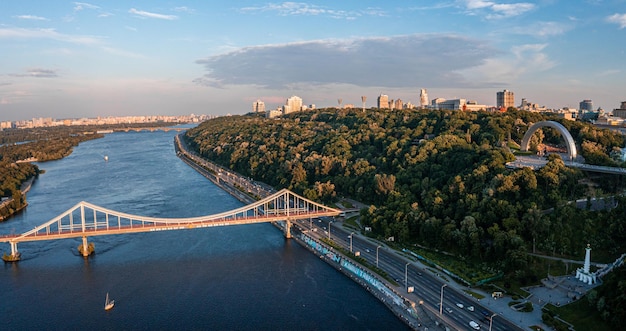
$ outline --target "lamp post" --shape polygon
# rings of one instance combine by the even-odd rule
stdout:
[[[440,303],[440,310],[439,308],[440,315],[442,315],[443,305],[443,290],[445,286],[446,288],[447,284],[443,284],[441,288]]]
[[[352,254],[353,250],[353,234],[356,232],[352,232],[349,236],[350,240],[350,251]]]
[[[410,262],[405,264],[405,290],[408,290],[408,266],[410,263]]]
[[[489,330],[490,331],[492,330],[492,324],[493,318],[498,314],[494,313],[495,314],[491,315],[490,319]]]
[[[331,240],[331,226],[332,222],[328,222],[328,239]]]
[[[378,245],[376,249],[376,265],[378,268],[379,264],[379,248],[383,247],[381,246],[383,245]]]

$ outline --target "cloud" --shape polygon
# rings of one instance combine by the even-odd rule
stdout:
[[[219,87],[227,85],[255,85],[275,89],[305,84],[313,85],[328,84],[350,84],[363,87],[373,87],[377,86],[394,87],[413,86],[421,81],[428,81],[431,87],[469,87],[478,86],[484,83],[472,81],[458,73],[461,70],[481,65],[487,59],[500,53],[484,41],[471,39],[454,35],[411,35],[383,38],[368,38],[345,40],[325,40],[262,46],[248,47],[195,61],[204,66],[207,73],[194,81],[198,84]]]
[[[536,71],[546,70],[552,68],[555,64],[553,61],[549,60],[547,56],[543,51],[548,45],[546,44],[526,44],[524,45],[516,46],[512,48],[512,52],[515,56],[517,60],[517,66],[521,67],[516,70],[525,70],[525,68],[531,68]]]
[[[74,6],[74,11],[81,11],[85,9],[100,9],[100,7],[96,5],[91,4],[82,2],[74,2],[75,8]]]
[[[610,23],[615,23],[619,25],[620,27],[620,29],[626,28],[626,14],[617,14],[616,12],[616,14],[609,16],[605,19]]]
[[[31,20],[46,21],[50,21],[47,18],[33,15],[18,15],[13,17],[25,20]]]
[[[409,9],[412,10],[422,11],[429,10],[435,10],[444,9],[452,7],[455,5],[451,2],[439,2],[441,3],[436,3],[431,5],[421,6],[410,7]]]
[[[466,6],[468,10],[479,9],[484,8],[491,7],[494,3],[490,1],[474,0],[468,0],[464,2],[466,2]]]
[[[517,3],[513,4],[495,4],[490,8],[496,13],[488,16],[488,18],[504,18],[516,16],[520,15],[535,8],[535,5],[530,3]]]
[[[469,68],[461,72],[464,76],[471,77],[479,81],[492,82],[492,86],[508,86],[510,82],[518,81],[523,75],[532,76],[538,73],[553,68],[556,64],[543,52],[549,44],[524,44],[512,47],[508,53],[501,53],[500,56],[488,59],[480,66]]]
[[[485,18],[490,19],[499,19],[517,16],[534,9],[535,5],[531,3],[524,2],[516,3],[497,3],[492,1],[474,0],[462,0],[461,3],[471,15],[476,15],[481,14],[486,10]]]
[[[134,14],[141,17],[152,18],[167,20],[174,20],[178,19],[178,16],[174,15],[167,15],[142,11],[138,10],[134,8],[129,9],[129,13]]]
[[[4,93],[5,95],[0,98],[0,103],[1,105],[5,105],[19,103],[28,98],[32,96],[29,92],[21,90],[16,90],[18,91],[12,91]]]
[[[187,13],[191,14],[195,13],[195,10],[185,6],[179,6],[181,7],[176,7],[175,6],[174,11],[179,12]]]
[[[603,77],[606,76],[616,75],[621,73],[623,71],[619,69],[607,69],[609,70],[602,71],[597,74],[597,76]]]
[[[52,29],[35,29],[13,28],[0,28],[0,39],[50,39],[69,43],[85,45],[92,45],[101,43],[100,39],[92,36],[70,35],[59,33]]]
[[[297,2],[285,2],[277,4],[273,3],[258,7],[245,7],[240,9],[241,12],[249,13],[260,12],[275,12],[282,16],[327,16],[332,18],[352,20],[364,15],[373,16],[385,16],[385,12],[377,8],[369,8],[359,11],[351,11],[337,10],[312,4]]]
[[[530,35],[538,37],[545,37],[561,35],[568,31],[572,29],[572,26],[570,25],[557,22],[539,22],[528,26],[520,27],[513,30],[519,34]]]
[[[10,76],[17,77],[25,77],[46,78],[51,78],[58,77],[56,70],[39,68],[32,68],[27,70],[26,69],[26,73],[18,74],[10,74]]]
[[[140,54],[110,47],[103,46],[101,49],[106,52],[110,54],[129,58],[140,59],[145,59],[146,57]]]

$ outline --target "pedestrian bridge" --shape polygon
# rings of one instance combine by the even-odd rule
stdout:
[[[21,258],[16,244],[23,242],[65,239],[83,237],[83,243],[79,248],[83,256],[87,256],[93,252],[93,245],[87,242],[87,236],[98,236],[170,230],[177,230],[270,222],[285,221],[284,230],[286,238],[291,238],[291,222],[296,220],[327,216],[338,216],[341,211],[312,201],[302,197],[286,189],[284,189],[265,198],[240,208],[212,215],[187,218],[163,218],[143,216],[124,213],[102,207],[83,201],[47,222],[21,234],[15,234],[0,236],[0,242],[8,242],[11,247],[11,255],[4,255],[3,260],[8,261],[17,261]]]

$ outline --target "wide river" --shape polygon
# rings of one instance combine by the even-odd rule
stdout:
[[[286,240],[281,231],[268,223],[213,228],[93,237],[88,240],[95,243],[96,254],[86,260],[76,252],[81,239],[69,239],[18,244],[23,259],[16,264],[6,263],[0,271],[0,330],[365,330],[407,330],[406,326],[369,293],[292,240]],[[39,176],[28,195],[29,205],[23,213],[0,224],[0,235],[25,232],[57,216],[82,200],[122,212],[157,217],[188,217],[212,214],[240,207],[241,203],[214,185],[176,157],[173,145],[174,132],[111,133],[102,138],[82,143],[71,155],[61,160],[38,164],[46,173]],[[103,309],[107,291],[116,303],[111,312]],[[11,253],[9,244],[0,244],[0,251]]]

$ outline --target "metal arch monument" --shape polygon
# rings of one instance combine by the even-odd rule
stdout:
[[[569,157],[570,160],[574,160],[577,156],[577,151],[574,140],[568,130],[561,124],[557,122],[553,121],[542,121],[531,125],[527,132],[525,133],[521,143],[521,151],[528,151],[528,146],[530,142],[530,139],[533,135],[539,128],[546,127],[550,127],[555,129],[562,135],[566,142],[566,145]]]

